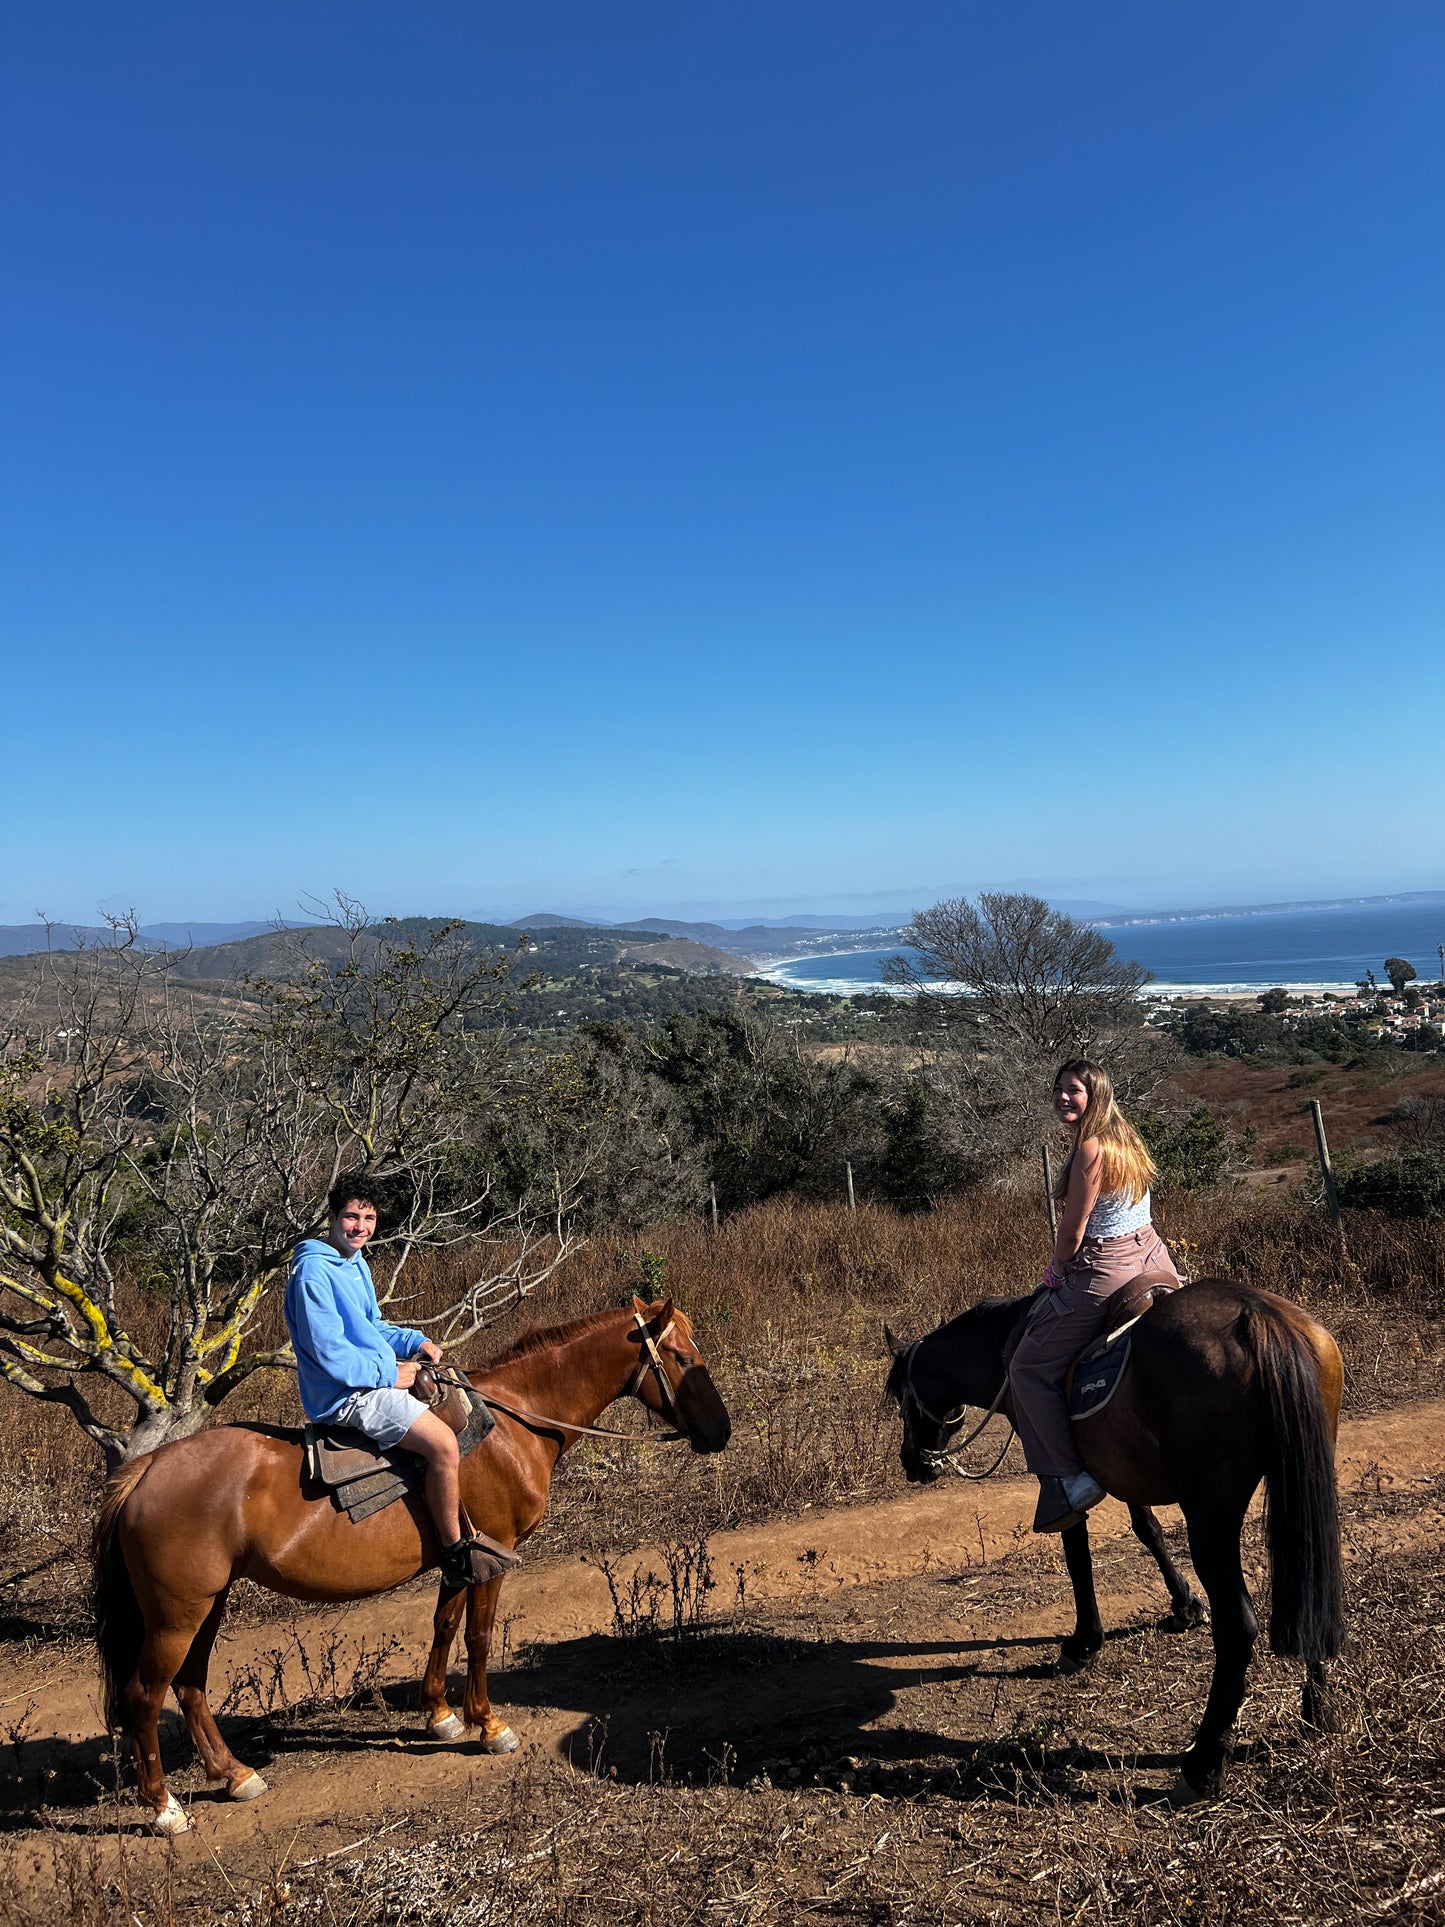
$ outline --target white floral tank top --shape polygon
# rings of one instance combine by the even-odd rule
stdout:
[[[1084,1236],[1089,1239],[1109,1239],[1130,1234],[1149,1225],[1151,1221],[1151,1195],[1147,1190],[1136,1204],[1131,1202],[1126,1190],[1100,1195],[1087,1221]]]

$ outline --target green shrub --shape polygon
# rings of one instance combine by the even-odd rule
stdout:
[[[1397,1218],[1433,1218],[1445,1216],[1445,1156],[1429,1153],[1416,1153],[1397,1158],[1384,1159],[1338,1176],[1337,1185],[1340,1203],[1351,1208],[1376,1210]]]
[[[1196,1104],[1183,1119],[1144,1111],[1136,1116],[1136,1124],[1158,1168],[1160,1190],[1194,1190],[1218,1186],[1243,1154],[1245,1162],[1256,1138],[1251,1126],[1240,1140],[1234,1137],[1225,1121],[1215,1116],[1206,1104]]]

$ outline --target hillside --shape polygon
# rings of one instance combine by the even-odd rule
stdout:
[[[586,1022],[601,1019],[648,1022],[714,1005],[755,970],[749,962],[714,946],[645,929],[608,929],[560,922],[528,932],[506,925],[467,923],[461,928],[476,946],[516,957],[517,1019],[523,1029],[539,1034],[567,1035]],[[230,998],[251,978],[283,979],[294,974],[306,956],[335,966],[346,958],[350,939],[333,925],[287,931],[271,928],[235,941],[191,949],[173,956],[173,978],[197,994]],[[46,964],[43,956],[0,956],[0,1002],[21,996]],[[443,927],[444,919],[412,919],[390,928],[422,937]],[[772,986],[758,986],[758,994],[776,997]]]

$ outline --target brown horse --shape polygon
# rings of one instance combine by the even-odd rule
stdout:
[[[1325,1671],[1343,1641],[1343,1584],[1333,1452],[1344,1376],[1338,1349],[1331,1335],[1292,1302],[1223,1280],[1204,1280],[1162,1299],[1134,1328],[1130,1368],[1110,1404],[1074,1428],[1083,1463],[1110,1494],[1127,1502],[1135,1530],[1160,1563],[1173,1603],[1170,1627],[1199,1623],[1197,1602],[1170,1560],[1150,1506],[1175,1502],[1184,1513],[1192,1560],[1209,1602],[1215,1660],[1211,1687],[1199,1728],[1182,1760],[1177,1798],[1218,1792],[1258,1625],[1242,1570],[1240,1536],[1247,1507],[1263,1478],[1267,1496],[1267,1536],[1272,1570],[1271,1649],[1306,1661],[1303,1717],[1318,1730],[1334,1728]],[[1020,1298],[980,1303],[907,1348],[888,1338],[895,1355],[886,1390],[903,1410],[903,1470],[913,1483],[937,1478],[946,1443],[963,1424],[966,1403],[991,1409],[1004,1389],[1006,1347],[1034,1300]],[[1061,1536],[1076,1603],[1076,1628],[1061,1645],[1060,1672],[1077,1672],[1102,1646],[1086,1519]]]
[[[317,1602],[346,1602],[390,1590],[437,1563],[438,1547],[423,1497],[418,1492],[357,1524],[304,1482],[299,1432],[231,1424],[170,1444],[125,1466],[109,1484],[94,1540],[96,1620],[109,1726],[126,1730],[134,1741],[140,1801],[153,1809],[152,1828],[163,1835],[184,1831],[190,1822],[164,1783],[157,1720],[172,1684],[208,1778],[244,1801],[267,1790],[261,1776],[235,1759],[221,1736],[205,1696],[208,1665],[231,1585],[241,1577],[288,1597]],[[469,1381],[480,1394],[503,1401],[495,1429],[461,1464],[462,1502],[475,1525],[509,1547],[526,1540],[543,1518],[553,1470],[569,1443],[628,1391],[678,1426],[698,1453],[723,1449],[731,1424],[682,1312],[636,1300],[633,1305],[530,1334]],[[490,1709],[485,1672],[501,1582],[485,1585],[439,1595],[420,1704],[430,1734],[451,1741],[478,1727],[486,1752],[514,1751],[517,1737]],[[446,1665],[465,1609],[468,1660],[463,1718],[448,1711]]]

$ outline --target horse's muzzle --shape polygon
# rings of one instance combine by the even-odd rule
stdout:
[[[724,1450],[731,1439],[731,1419],[724,1415],[720,1418],[690,1427],[688,1435],[691,1448],[697,1454],[711,1454]]]

